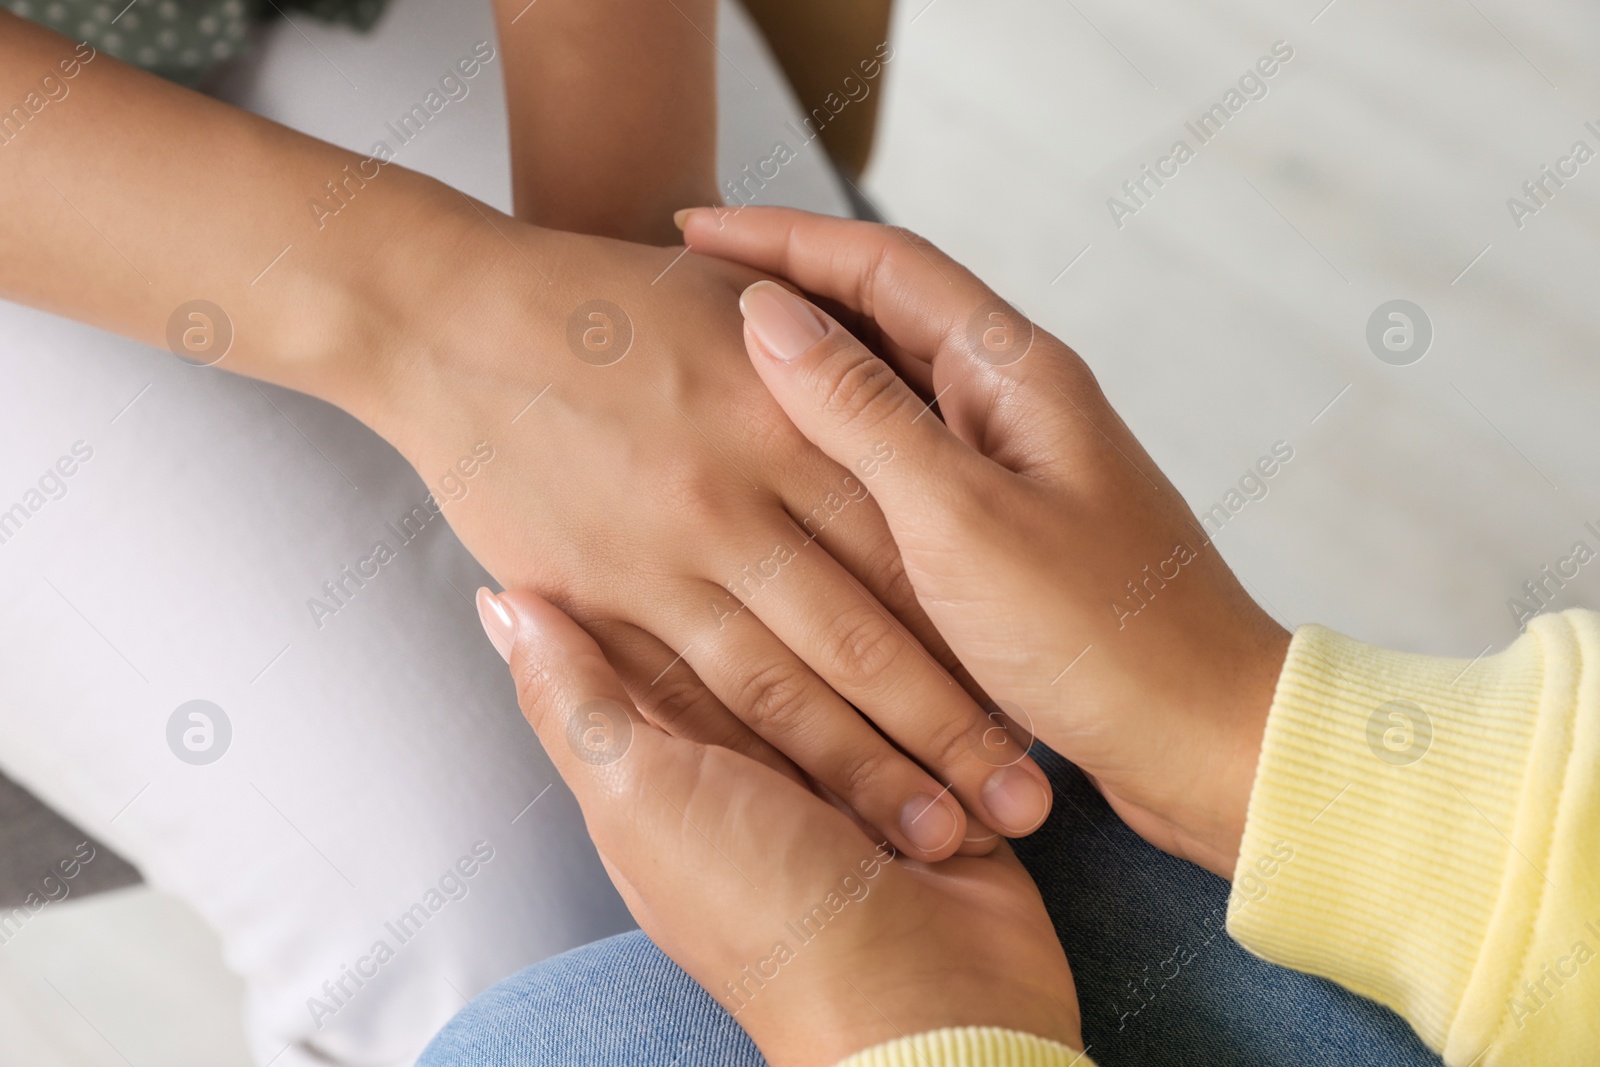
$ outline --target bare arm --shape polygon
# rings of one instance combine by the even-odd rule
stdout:
[[[897,568],[889,533],[858,480],[805,442],[757,382],[740,343],[738,296],[755,272],[700,257],[527,226],[397,165],[366,160],[137,71],[6,14],[0,21],[0,185],[0,294],[162,346],[176,310],[196,298],[214,302],[232,325],[234,342],[217,367],[299,389],[342,406],[391,441],[440,496],[433,500],[469,549],[502,584],[540,591],[600,632],[644,704],[685,732],[786,766],[774,743],[912,855],[937,859],[960,847],[967,825],[959,801],[1013,833],[981,800],[988,767],[976,746],[936,742],[986,732],[982,711],[911,636],[941,649]],[[823,508],[826,527],[806,538],[792,518]],[[341,210],[330,218],[312,205],[338,193]],[[857,707],[874,716],[900,749],[860,718]],[[851,653],[859,647],[877,653],[868,670]],[[848,513],[824,510],[852,492]]]
[[[386,255],[395,240],[452,242],[451,232],[481,221],[471,203],[439,183],[393,164],[379,164],[142,72],[16,17],[0,11],[0,275],[0,294],[158,346],[168,346],[168,326],[179,307],[201,299],[223,308],[234,337],[222,367],[340,401],[349,399],[362,354],[376,346],[354,344],[385,320],[400,289],[394,274],[436,269],[439,261]],[[207,363],[213,357],[196,334],[191,356]],[[327,183],[350,205],[335,216],[328,207],[339,205]]]
[[[553,228],[660,244],[680,243],[671,213],[682,207],[720,202],[716,187],[716,0],[515,0],[494,0],[505,63],[517,218]]]

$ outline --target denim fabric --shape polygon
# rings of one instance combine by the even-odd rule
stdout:
[[[1079,995],[1085,1040],[1099,1067],[1155,1067],[1181,1065],[1288,1067],[1357,1063],[1367,1067],[1409,1067],[1441,1064],[1400,1017],[1329,982],[1272,965],[1248,953],[1224,933],[1229,883],[1149,845],[1126,827],[1077,769],[1052,752],[1035,747],[1034,755],[1053,781],[1056,805],[1043,829],[1013,845],[1041,889],[1072,968]]]
[[[763,1067],[765,1060],[730,1014],[637,930],[612,937],[547,960],[497,984],[473,1000],[437,1035],[418,1062],[418,1067],[535,1067]]]
[[[1279,968],[1250,955],[1223,932],[1229,886],[1225,881],[1149,846],[1121,823],[1080,772],[1049,750],[1034,749],[1055,787],[1056,805],[1044,828],[1014,846],[1041,888],[1075,975],[1091,1057],[1102,1067],[1173,1067],[1193,1065],[1288,1067],[1358,1064],[1368,1067],[1433,1067],[1441,1062],[1397,1016],[1324,980]],[[637,931],[593,944],[527,969],[480,995],[443,1030],[419,1062],[419,1067],[691,1067],[755,1067],[765,1062],[725,1010]]]

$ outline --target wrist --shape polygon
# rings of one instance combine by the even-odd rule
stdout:
[[[1272,623],[1248,641],[1218,693],[1210,727],[1216,735],[1209,787],[1202,804],[1197,807],[1191,833],[1198,863],[1222,877],[1231,880],[1236,869],[1267,724],[1272,708],[1277,684],[1292,635]]]
[[[1134,749],[1083,764],[1119,816],[1150,843],[1229,880],[1234,874],[1265,731],[1291,636],[1262,613],[1259,625],[1221,624],[1213,612],[1204,641],[1196,643],[1194,626],[1181,624],[1150,646],[1133,649],[1133,660],[1116,666],[1106,684],[1115,688],[1117,705],[1158,709],[1156,741],[1141,741]],[[1177,668],[1157,676],[1147,665],[1164,660]],[[1143,678],[1130,689],[1128,678]]]
[[[358,200],[307,241],[296,242],[261,282],[274,302],[269,316],[254,316],[272,324],[266,343],[250,345],[224,367],[313,395],[347,411],[393,441],[391,409],[409,387],[419,365],[448,343],[447,323],[463,311],[491,268],[511,253],[505,233],[525,242],[532,230],[426,176],[396,167],[382,171]]]
[[[1290,643],[1291,635],[1268,618],[1260,634],[1251,640],[1218,711],[1219,739],[1214,786],[1207,798],[1203,866],[1231,881],[1238,864],[1238,849],[1245,834],[1245,823],[1261,757],[1261,746]]]

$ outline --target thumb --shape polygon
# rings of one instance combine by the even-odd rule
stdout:
[[[487,636],[511,667],[521,710],[582,809],[591,836],[631,907],[650,896],[707,888],[703,869],[686,890],[670,869],[701,870],[708,846],[739,875],[738,883],[754,885],[741,868],[753,850],[789,825],[831,821],[829,835],[838,839],[839,825],[853,831],[849,821],[779,771],[730,750],[673,737],[653,726],[639,713],[596,641],[563,611],[528,590],[511,590],[498,595],[480,588],[476,601]],[[761,827],[763,836],[751,835],[750,827]],[[858,831],[845,839],[866,840]]]
[[[670,793],[692,759],[692,745],[667,736],[647,722],[633,704],[620,679],[593,638],[561,610],[530,591],[514,590],[497,595],[479,588],[476,605],[487,636],[510,666],[522,711],[560,775],[576,797],[596,845],[605,854],[631,856],[640,834],[661,839],[672,837],[676,821],[653,791],[664,787]]]
[[[673,737],[650,725],[637,711],[595,640],[560,610],[530,591],[514,590],[498,595],[479,589],[479,614],[490,640],[511,665],[522,711],[580,805],[598,852],[634,917],[645,923],[654,914],[678,916],[671,927],[697,928],[692,916],[726,903],[756,915],[776,897],[763,892],[762,866],[772,855],[853,858],[870,841],[849,819],[776,770],[730,750]]]
[[[925,513],[931,500],[945,499],[948,493],[931,491],[935,485],[989,461],[958,439],[887,363],[814,305],[771,281],[760,281],[745,290],[739,303],[745,318],[745,341],[757,373],[800,432],[823,452],[867,483],[892,526],[898,527],[897,517]]]

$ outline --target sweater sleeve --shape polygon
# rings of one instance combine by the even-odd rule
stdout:
[[[1400,1013],[1452,1067],[1593,1064],[1600,1042],[1600,614],[1572,611],[1537,618],[1505,652],[1470,662],[1384,651],[1312,625],[1295,634],[1270,711],[1230,904],[1229,931],[1240,943],[1268,960],[1329,978]]]
[[[963,1027],[923,1033],[863,1050],[842,1061],[837,1067],[1095,1067],[1085,1052],[1078,1052],[1066,1045],[1020,1032],[988,1027]]]

